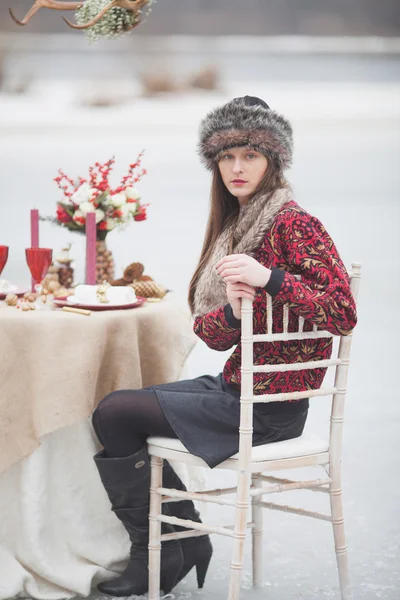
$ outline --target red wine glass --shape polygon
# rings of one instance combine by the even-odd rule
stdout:
[[[0,246],[0,276],[6,264],[8,259],[9,247],[7,246]]]
[[[29,248],[25,250],[27,263],[31,273],[32,277],[36,284],[35,289],[38,293],[40,295],[42,289],[41,282],[44,278],[52,262],[52,249],[46,248]]]

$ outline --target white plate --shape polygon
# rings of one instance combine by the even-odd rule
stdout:
[[[67,298],[67,302],[72,305],[79,304],[79,306],[97,306],[95,305],[101,306],[116,307],[128,305],[135,303],[137,299],[127,301],[119,303],[103,303],[97,300],[96,302],[87,302],[79,301],[74,297],[76,296],[68,296]]]
[[[6,295],[10,293],[14,293],[18,291],[18,287],[15,285],[10,286],[12,287],[0,289],[0,293],[2,294],[6,294]]]

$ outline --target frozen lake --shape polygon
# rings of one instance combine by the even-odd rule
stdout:
[[[288,79],[267,84],[264,78],[240,80],[228,79],[223,93],[190,94],[154,100],[136,99],[121,107],[95,110],[79,106],[81,87],[67,79],[55,81],[43,77],[26,97],[0,96],[0,174],[1,192],[0,243],[10,245],[10,258],[2,277],[27,285],[30,276],[24,261],[24,249],[29,243],[29,208],[36,207],[44,214],[52,214],[59,193],[53,180],[60,166],[68,175],[85,175],[88,164],[117,155],[117,178],[143,147],[146,151],[143,163],[149,172],[140,185],[144,202],[150,202],[149,219],[122,232],[112,232],[107,240],[116,260],[117,276],[129,262],[141,261],[147,273],[185,299],[189,281],[199,256],[208,212],[209,176],[200,165],[195,151],[198,122],[210,108],[240,94],[258,95],[293,121],[295,140],[295,163],[288,177],[293,185],[298,203],[322,220],[335,241],[348,268],[353,260],[364,265],[359,304],[359,322],[354,337],[346,414],[343,464],[345,509],[351,570],[357,599],[398,600],[400,593],[400,533],[399,434],[400,414],[397,370],[399,353],[397,349],[400,257],[399,229],[400,215],[400,117],[399,104],[400,78],[395,73],[392,62],[382,61],[378,76],[330,81]],[[265,514],[265,590],[256,592],[250,589],[250,551],[247,555],[242,600],[339,599],[333,542],[329,524],[274,512]],[[214,535],[214,559],[203,591],[196,591],[193,573],[174,592],[176,600],[218,600],[226,598],[231,541]],[[83,278],[84,239],[47,223],[41,225],[41,243],[58,250],[71,240],[77,279]],[[188,377],[220,372],[228,353],[212,352],[200,341],[188,360]],[[328,500],[308,491],[290,493],[281,500],[317,509],[326,508]],[[327,425],[328,412],[323,399],[313,401],[308,426],[320,430]],[[228,522],[223,512],[211,506],[206,510],[210,521]],[[210,481],[221,480],[221,473],[208,473]],[[226,476],[221,484],[228,485],[231,478]]]

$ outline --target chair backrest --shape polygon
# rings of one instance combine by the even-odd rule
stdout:
[[[266,334],[253,334],[253,302],[249,299],[242,299],[241,316],[241,346],[242,350],[240,436],[239,449],[239,469],[247,469],[251,459],[253,415],[253,402],[262,402],[294,400],[319,396],[332,396],[330,436],[329,446],[330,450],[330,463],[338,464],[340,460],[342,444],[342,434],[347,377],[352,339],[352,334],[345,336],[338,336],[326,331],[318,330],[318,326],[313,326],[313,330],[309,332],[303,332],[304,319],[299,316],[299,327],[297,332],[288,332],[289,314],[290,308],[285,304],[283,308],[283,333],[273,333],[273,322],[272,297],[266,293],[267,301]],[[253,343],[258,342],[272,342],[286,340],[294,340],[328,338],[339,337],[340,341],[338,347],[337,356],[327,360],[320,360],[301,363],[288,363],[276,365],[253,365]],[[278,372],[295,371],[303,369],[311,369],[335,366],[334,387],[322,387],[316,390],[309,390],[298,392],[276,394],[254,395],[253,376],[254,372]],[[361,264],[352,262],[352,271],[349,275],[353,297],[357,304],[361,272]]]

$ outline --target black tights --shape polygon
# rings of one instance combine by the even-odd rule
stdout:
[[[119,390],[111,393],[102,400],[93,414],[92,420],[95,431],[99,440],[104,447],[108,457],[122,457],[129,456],[141,449],[147,437],[153,435],[173,438],[177,437],[163,413],[154,390]]]

